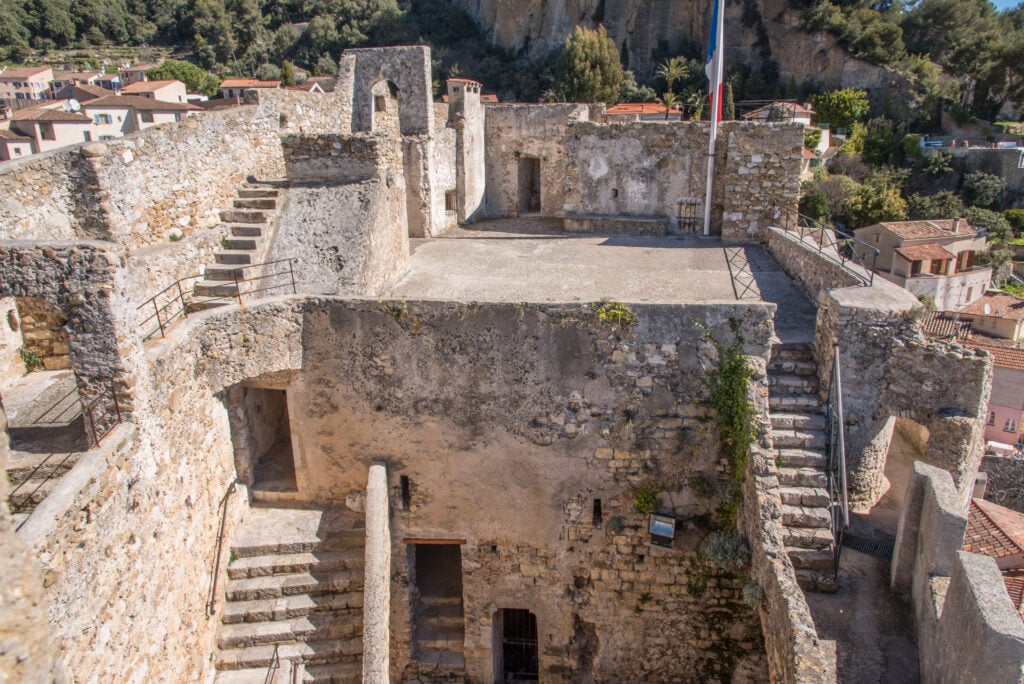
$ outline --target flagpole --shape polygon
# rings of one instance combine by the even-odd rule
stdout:
[[[721,112],[721,102],[723,78],[724,48],[724,8],[720,0],[716,0],[714,5],[711,44],[713,48],[709,88],[711,92],[711,125],[709,141],[703,235],[710,236],[714,167],[716,148],[717,130]]]

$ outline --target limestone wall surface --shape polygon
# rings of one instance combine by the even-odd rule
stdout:
[[[277,235],[269,256],[270,260],[293,258],[299,266],[295,273],[297,289],[307,293],[373,295],[388,282],[405,273],[409,258],[406,190],[402,142],[377,136],[325,135],[314,136],[286,136],[282,142],[289,182],[288,201],[281,215]]]
[[[984,498],[1019,512],[1024,512],[1024,459],[1013,456],[999,456],[985,455],[979,469],[987,474],[987,483]]]
[[[20,350],[23,344],[20,321],[16,301],[13,297],[0,298],[0,395],[26,373],[26,367],[21,357]]]
[[[915,461],[900,518],[892,566],[891,584],[895,590],[911,594],[914,609],[922,682],[960,682],[983,681],[999,684],[1018,684],[1024,674],[1024,624],[1009,597],[995,561],[989,557],[961,551],[967,522],[964,506],[949,474],[938,468]]]
[[[825,254],[819,253],[817,242],[811,238],[801,239],[797,234],[775,227],[769,227],[765,232],[767,246],[772,255],[787,274],[791,276],[812,301],[816,301],[820,291],[824,290],[859,286],[862,282],[839,262],[833,250]],[[853,265],[856,273],[860,273],[860,269]],[[773,223],[769,217],[768,224]]]

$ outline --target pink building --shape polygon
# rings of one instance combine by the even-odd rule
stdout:
[[[157,81],[151,81],[137,82],[123,88],[121,92],[121,96],[137,96],[164,102],[185,103],[187,96],[185,84],[177,80],[161,80]]]
[[[92,122],[90,118],[78,112],[66,111],[60,102],[28,108],[14,112],[10,124],[10,130],[33,140],[33,152],[41,152],[82,142],[88,142],[93,140]]]
[[[21,158],[31,155],[33,151],[31,138],[5,129],[0,129],[0,161],[6,161]]]
[[[150,70],[158,67],[160,63],[144,63],[124,68],[119,70],[118,74],[120,78],[122,86],[128,86],[136,83],[148,81],[147,72]]]
[[[1024,350],[1001,346],[972,343],[972,346],[984,349],[993,355],[994,367],[992,389],[989,401],[985,433],[986,441],[1002,445],[1015,445],[1020,438],[1024,416]]]
[[[262,81],[254,79],[227,79],[220,84],[219,89],[223,98],[229,98],[242,97],[245,90],[252,89],[280,89],[280,81]]]
[[[53,97],[57,97],[57,94],[66,87],[86,85],[93,86],[102,78],[103,73],[98,71],[94,72],[89,71],[85,72],[57,72],[50,84],[51,91]]]
[[[53,79],[53,70],[49,67],[18,67],[8,69],[0,74],[0,99],[11,100],[38,100],[48,98],[51,92],[50,83]]]

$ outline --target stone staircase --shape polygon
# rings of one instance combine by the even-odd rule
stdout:
[[[826,446],[827,428],[823,404],[818,394],[817,369],[810,344],[774,345],[768,369],[770,414],[782,504],[782,521],[784,528],[784,541],[800,585],[804,590],[829,592],[836,590],[833,567],[833,536],[830,528],[831,506],[828,490]]]
[[[431,681],[458,681],[464,679],[465,662],[464,657],[464,617],[461,597],[451,596],[420,596],[419,609],[416,619],[414,659],[418,666],[419,675]]]
[[[248,183],[238,189],[238,197],[233,200],[232,208],[220,210],[220,218],[229,235],[222,239],[222,245],[214,254],[215,263],[206,266],[204,279],[195,283],[193,297],[189,305],[192,311],[207,309],[234,303],[238,295],[236,276],[241,279],[259,276],[249,266],[263,262],[269,245],[269,238],[275,226],[280,206],[279,191],[273,182],[260,183]]]
[[[365,534],[362,519],[346,511],[295,509],[259,505],[248,510],[231,549],[217,657],[217,684],[264,683],[273,670],[290,673],[289,682],[327,683],[360,681],[362,665],[362,595]]]

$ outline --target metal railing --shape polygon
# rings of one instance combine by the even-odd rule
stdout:
[[[92,447],[98,447],[103,437],[107,434],[117,425],[124,421],[117,395],[116,379],[112,376],[101,392],[90,401],[83,406],[83,411],[87,424],[87,434],[92,437]]]
[[[216,549],[212,573],[212,579],[210,593],[207,605],[207,614],[211,616],[215,615],[219,572],[223,548],[223,544],[227,518],[228,506],[228,501],[231,494],[236,490],[237,480],[230,483],[226,492],[220,501],[221,517],[218,533],[216,540]]]
[[[264,684],[272,684],[275,680],[277,672],[280,667],[279,644],[275,644],[272,656],[265,677]]]
[[[137,324],[142,330],[143,342],[155,336],[165,337],[168,328],[176,321],[194,312],[195,305],[198,300],[208,303],[233,303],[242,304],[245,298],[283,288],[290,288],[293,295],[297,292],[292,258],[253,264],[239,264],[232,270],[232,280],[213,281],[233,288],[233,293],[224,295],[196,295],[195,282],[206,278],[206,274],[196,274],[179,279],[137,307],[137,311],[148,309],[154,311]],[[247,271],[256,271],[258,275],[246,276]]]
[[[863,285],[868,287],[872,287],[878,258],[880,254],[879,249],[835,228],[829,227],[816,220],[789,209],[781,209],[773,207],[769,209],[769,223],[799,236],[802,243],[808,238],[817,246],[817,251],[823,258],[831,258]],[[866,271],[867,277],[850,267],[850,264],[856,264]]]
[[[845,444],[845,430],[842,397],[841,356],[839,346],[835,345],[832,373],[825,409],[826,415],[828,440],[826,445],[827,453],[827,470],[831,517],[830,522],[834,541],[833,556],[835,577],[838,577],[839,563],[842,547],[843,534],[849,525],[849,512]]]

